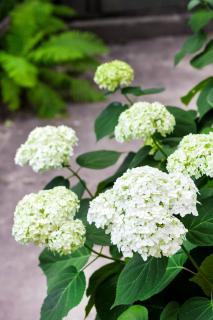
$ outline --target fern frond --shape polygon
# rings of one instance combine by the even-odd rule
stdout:
[[[16,6],[11,14],[11,25],[8,34],[6,38],[7,43],[8,51],[14,54],[26,53],[28,48],[28,47],[32,47],[27,43],[31,43],[34,37],[37,37],[37,33],[44,36],[55,32],[61,30],[65,29],[65,24],[62,20],[58,18],[53,16],[54,6],[50,3],[37,0],[30,0]]]
[[[4,103],[8,105],[8,109],[11,111],[15,111],[15,110],[19,109],[21,101],[20,98],[20,94],[21,90],[19,86],[17,86],[15,82],[11,79],[6,76],[2,76],[0,82],[1,90],[1,94],[2,100]]]
[[[71,89],[70,93],[74,101],[82,102],[86,102],[90,101],[91,102],[100,101],[104,100],[105,97],[104,96],[100,91],[95,89],[87,80],[83,79],[75,79],[73,78],[71,82]]]
[[[40,74],[42,79],[46,82],[50,84],[55,88],[59,88],[63,90],[68,90],[71,88],[71,84],[72,78],[66,73],[57,71],[53,69],[42,68]]]
[[[70,62],[66,67],[69,72],[80,72],[91,71],[95,71],[98,65],[100,64],[95,57],[87,57],[83,59],[79,59],[73,62]]]
[[[8,54],[2,51],[0,51],[0,64],[3,70],[7,73],[8,77],[12,79],[17,85],[24,87],[34,87],[37,81],[37,68],[26,60],[26,59]]]
[[[79,59],[105,53],[106,52],[106,48],[102,41],[94,35],[89,33],[84,33],[76,31],[69,31],[56,36],[52,36],[51,38],[29,55],[30,59],[33,61],[41,63],[52,63],[59,64],[64,62],[73,61]]]
[[[27,95],[28,99],[36,111],[38,115],[39,116],[43,118],[50,118],[56,115],[60,114],[65,113],[65,103],[57,92],[53,90],[52,89],[51,87],[44,83],[39,82],[36,86],[27,91]]]
[[[53,9],[53,13],[59,16],[65,16],[70,17],[76,15],[76,11],[72,8],[64,5],[54,5]]]

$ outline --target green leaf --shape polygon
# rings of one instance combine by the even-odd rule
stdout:
[[[118,320],[148,320],[148,310],[144,307],[139,305],[135,305],[130,307],[125,311],[118,317]],[[167,320],[169,320],[168,318]]]
[[[105,180],[100,182],[98,185],[96,193],[96,196],[101,192],[107,189],[108,188],[112,187],[116,179],[119,177],[128,169],[131,162],[135,154],[132,152],[130,152],[124,160],[120,167],[118,169],[115,173],[115,174],[111,176]]]
[[[204,89],[207,84],[208,84],[210,80],[213,80],[213,77],[209,77],[205,79],[200,82],[188,92],[185,96],[181,97],[181,101],[186,105],[188,105],[196,94],[200,91]]]
[[[198,100],[197,99],[198,110],[200,114],[201,119],[207,112],[213,108],[211,101],[209,101],[209,96],[212,94],[213,90],[213,79],[209,80],[205,87],[200,94]]]
[[[73,192],[75,192],[79,199],[81,199],[84,193],[85,189],[85,183],[86,185],[85,180],[84,182],[83,180],[84,184],[83,186],[82,182],[78,182],[75,186],[71,188]]]
[[[188,229],[187,238],[190,242],[194,243],[201,246],[212,246],[213,240],[213,211],[212,213],[213,207],[213,198],[209,198],[204,201],[205,200],[203,200],[201,205],[198,205],[198,210],[199,214],[195,217],[196,216],[189,215],[183,218],[183,222],[186,228]]]
[[[185,302],[182,306],[180,310],[179,316],[179,320],[213,320],[213,306],[211,301],[206,298],[202,297],[193,297]]]
[[[200,3],[200,0],[191,0],[188,4],[187,9],[190,10],[194,9],[196,6],[200,5],[201,1]]]
[[[135,155],[132,160],[129,166],[129,168],[135,168],[135,167],[143,165],[144,160],[146,160],[148,156],[151,149],[151,147],[147,146],[145,146],[140,149],[139,150]]]
[[[101,320],[117,320],[118,316],[127,309],[128,306],[124,306],[112,307],[113,302],[115,297],[116,285],[117,284],[118,274],[116,274],[109,277],[99,285],[96,291],[94,299],[95,299],[95,306],[98,314]]]
[[[75,267],[71,266],[63,270],[59,277],[55,278],[55,282],[54,285],[49,292],[43,303],[41,311],[41,320],[60,320],[67,315],[70,310],[71,309],[80,303],[84,293],[86,285],[86,282],[84,274],[82,271],[80,273]]]
[[[82,79],[77,79],[71,78],[70,84],[71,86],[70,93],[74,101],[81,102],[92,102],[101,101],[105,99],[105,98],[101,91],[97,90],[88,80]]]
[[[122,94],[127,95],[125,94],[130,94],[136,96],[148,95],[153,94],[157,94],[162,92],[166,89],[164,88],[158,88],[142,89],[141,87],[137,86],[138,87],[128,86],[130,87],[126,87],[121,90]]]
[[[205,199],[212,197],[213,197],[213,179],[210,180],[199,190],[200,194],[200,198],[202,199],[201,202],[204,198]]]
[[[213,87],[209,92],[207,98],[207,100],[208,104],[212,106],[213,108]]]
[[[46,84],[39,82],[35,87],[30,89],[27,93],[28,99],[31,103],[40,117],[49,118],[59,114],[63,114],[65,110],[65,103],[62,99],[60,95],[54,90]]]
[[[80,166],[92,169],[103,169],[107,167],[111,166],[116,163],[119,158],[121,154],[120,152],[108,150],[100,150],[98,151],[94,151],[82,154],[81,155],[77,157],[76,161]]]
[[[171,301],[173,302],[168,303],[164,309],[163,310],[160,316],[160,320],[178,320],[179,304],[175,301]]]
[[[208,65],[213,63],[213,40],[211,40],[206,46],[204,50],[199,54],[194,57],[190,62],[193,67],[200,69]]]
[[[85,32],[73,31],[67,31],[51,37],[29,55],[30,59],[36,62],[45,63],[59,63],[73,61],[77,59],[81,59],[85,57],[89,57],[95,55],[102,54],[106,52],[106,48],[102,41],[98,37],[93,34]]]
[[[110,235],[109,234],[105,234],[104,230],[100,228],[96,228],[95,224],[94,223],[90,225],[87,220],[87,216],[89,205],[90,200],[88,199],[82,199],[80,203],[80,208],[76,215],[76,218],[81,219],[84,224],[86,228],[86,237],[87,241],[91,242],[94,244],[100,245],[107,246],[111,245]]]
[[[116,245],[111,245],[109,249],[110,253],[113,258],[120,259],[122,256],[122,254],[118,249]]]
[[[21,89],[14,81],[5,75],[5,76],[2,77],[0,81],[1,89],[1,94],[3,102],[7,104],[10,111],[14,111],[18,109],[19,109],[21,101],[20,99]]]
[[[126,265],[119,277],[117,285],[116,294],[116,298],[113,306],[124,304],[130,304],[138,300],[142,301],[147,299],[152,296],[153,287],[157,286],[166,270],[167,262],[167,258],[163,257],[159,259],[151,257],[147,261],[143,261],[143,260],[139,255],[135,255]],[[150,276],[147,278],[147,274]]]
[[[85,310],[86,312],[86,316],[88,315],[92,308],[95,302],[95,297],[96,291],[99,285],[103,282],[109,277],[116,274],[120,273],[122,269],[122,265],[119,263],[113,263],[115,262],[108,264],[95,271],[90,278],[89,281],[88,287],[86,292],[87,296],[90,296],[90,298]]]
[[[198,271],[195,276],[193,276],[190,280],[194,282],[199,285],[207,296],[211,296],[212,291],[213,287],[213,271],[212,273],[213,267],[213,254],[212,254],[207,257],[204,260],[200,266]]]
[[[55,277],[60,276],[60,274],[64,272],[65,269],[71,266],[75,267],[76,269],[80,271],[82,267],[86,264],[89,258],[91,253],[90,252],[87,248],[83,247],[77,250],[71,254],[70,255],[62,256],[58,254],[54,253],[47,249],[43,250],[39,257],[40,264],[39,265],[42,270],[46,276],[47,278],[48,288],[54,287]]]
[[[192,54],[196,52],[202,48],[206,40],[207,36],[207,34],[201,31],[197,33],[187,38],[187,39],[184,43],[180,51],[176,54],[175,59],[175,65],[176,65],[188,54]]]
[[[197,129],[195,119],[195,114],[190,111],[185,111],[179,108],[175,107],[168,106],[167,108],[170,113],[172,113],[175,118],[176,122],[176,124],[173,133],[169,136],[178,137],[182,137],[190,133],[196,133],[197,131]]]
[[[58,177],[54,177],[44,188],[44,190],[52,189],[53,188],[59,186],[65,186],[68,190],[70,186],[69,180],[65,178],[62,176],[56,176]]]
[[[10,78],[18,85],[24,87],[33,87],[36,85],[37,81],[37,68],[25,59],[26,58],[11,55],[3,52],[4,51],[0,51],[0,62],[1,66]]]
[[[187,255],[181,250],[179,250],[175,255],[171,256],[168,260],[168,264],[166,270],[159,283],[153,288],[153,292],[152,293],[153,295],[158,293],[168,286],[168,284],[172,282],[175,278],[182,270],[182,268],[187,259]],[[189,251],[195,247],[197,247],[188,242],[187,242],[183,244],[187,249]]]
[[[205,9],[197,11],[196,12],[192,14],[189,20],[189,24],[193,32],[197,32],[201,30],[203,28],[210,22],[213,17],[213,11],[209,10],[203,10]]]
[[[112,102],[104,109],[96,119],[95,123],[95,127],[96,139],[99,140],[106,136],[108,136],[114,133],[115,126],[117,125],[120,114],[128,108],[129,107],[118,102]]]

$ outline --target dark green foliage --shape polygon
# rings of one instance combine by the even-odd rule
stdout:
[[[49,1],[31,0],[22,2],[22,3],[14,7],[10,13],[10,23],[1,40],[0,49],[0,71],[1,81],[0,85],[1,97],[2,102],[6,104],[9,110],[13,111],[18,109],[23,105],[23,101],[27,101],[35,110],[40,117],[52,117],[55,115],[65,113],[66,107],[65,98],[72,98],[78,101],[94,101],[103,99],[102,94],[95,90],[86,79],[75,78],[81,73],[93,69],[96,62],[96,56],[106,52],[106,48],[101,40],[94,35],[90,33],[74,31],[68,29],[61,16],[67,15],[72,16],[75,12],[68,7],[53,4]],[[21,99],[23,96],[25,100]]]

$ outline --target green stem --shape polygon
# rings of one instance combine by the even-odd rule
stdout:
[[[165,158],[166,159],[167,159],[167,155],[163,150],[157,140],[153,137],[152,138],[155,145],[158,149],[163,155]]]
[[[122,263],[124,263],[122,260],[110,257],[101,253],[102,252],[98,252],[92,248],[85,244],[84,246],[92,252],[99,256],[100,257],[111,260]]]
[[[94,262],[101,257],[98,255],[97,255],[94,259],[85,266],[82,270],[83,271]],[[99,254],[101,254],[103,249],[103,245],[100,250]]]
[[[74,176],[79,180],[82,185],[86,190],[91,198],[95,198],[94,197],[92,193],[88,188],[86,184],[82,179],[77,172],[73,170],[70,166],[67,166],[67,168],[71,173],[72,171],[73,176]]]
[[[199,266],[195,260],[184,246],[183,245],[181,246],[184,252],[185,252],[192,264],[195,268],[200,274],[206,282],[207,282],[211,289],[212,289],[212,284],[208,279],[205,274],[204,274]]]
[[[126,93],[125,95],[124,93],[124,96],[128,102],[128,104],[129,102],[131,106],[133,104],[133,102]]]

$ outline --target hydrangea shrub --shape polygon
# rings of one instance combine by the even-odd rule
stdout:
[[[108,94],[121,93],[121,101],[110,103],[99,115],[95,121],[95,133],[97,140],[104,138],[114,138],[120,143],[136,140],[142,141],[138,151],[130,151],[126,154],[113,150],[101,150],[89,152],[79,155],[76,160],[78,170],[71,159],[78,140],[74,129],[64,126],[48,126],[34,129],[17,151],[14,162],[19,165],[29,165],[35,171],[40,173],[59,168],[64,169],[64,176],[57,176],[46,185],[42,191],[26,195],[16,206],[12,233],[16,240],[23,244],[31,243],[44,248],[39,258],[41,267],[47,278],[47,295],[41,309],[41,320],[62,320],[72,308],[79,304],[85,293],[88,299],[85,311],[86,319],[94,306],[97,314],[96,320],[209,320],[213,319],[212,295],[213,283],[213,173],[213,138],[208,119],[200,121],[200,115],[196,110],[190,111],[174,107],[165,106],[158,102],[149,103],[144,100],[144,95],[160,93],[162,88],[145,89],[138,86],[131,86],[134,76],[133,68],[123,61],[113,61],[99,66],[95,75],[95,82]],[[115,164],[119,160],[120,164],[115,173],[98,184],[96,190],[91,191],[87,183],[82,177],[81,168],[100,170]],[[106,263],[92,274],[87,285],[84,270],[98,258],[102,258]],[[73,185],[73,178],[78,179],[78,183]]]

